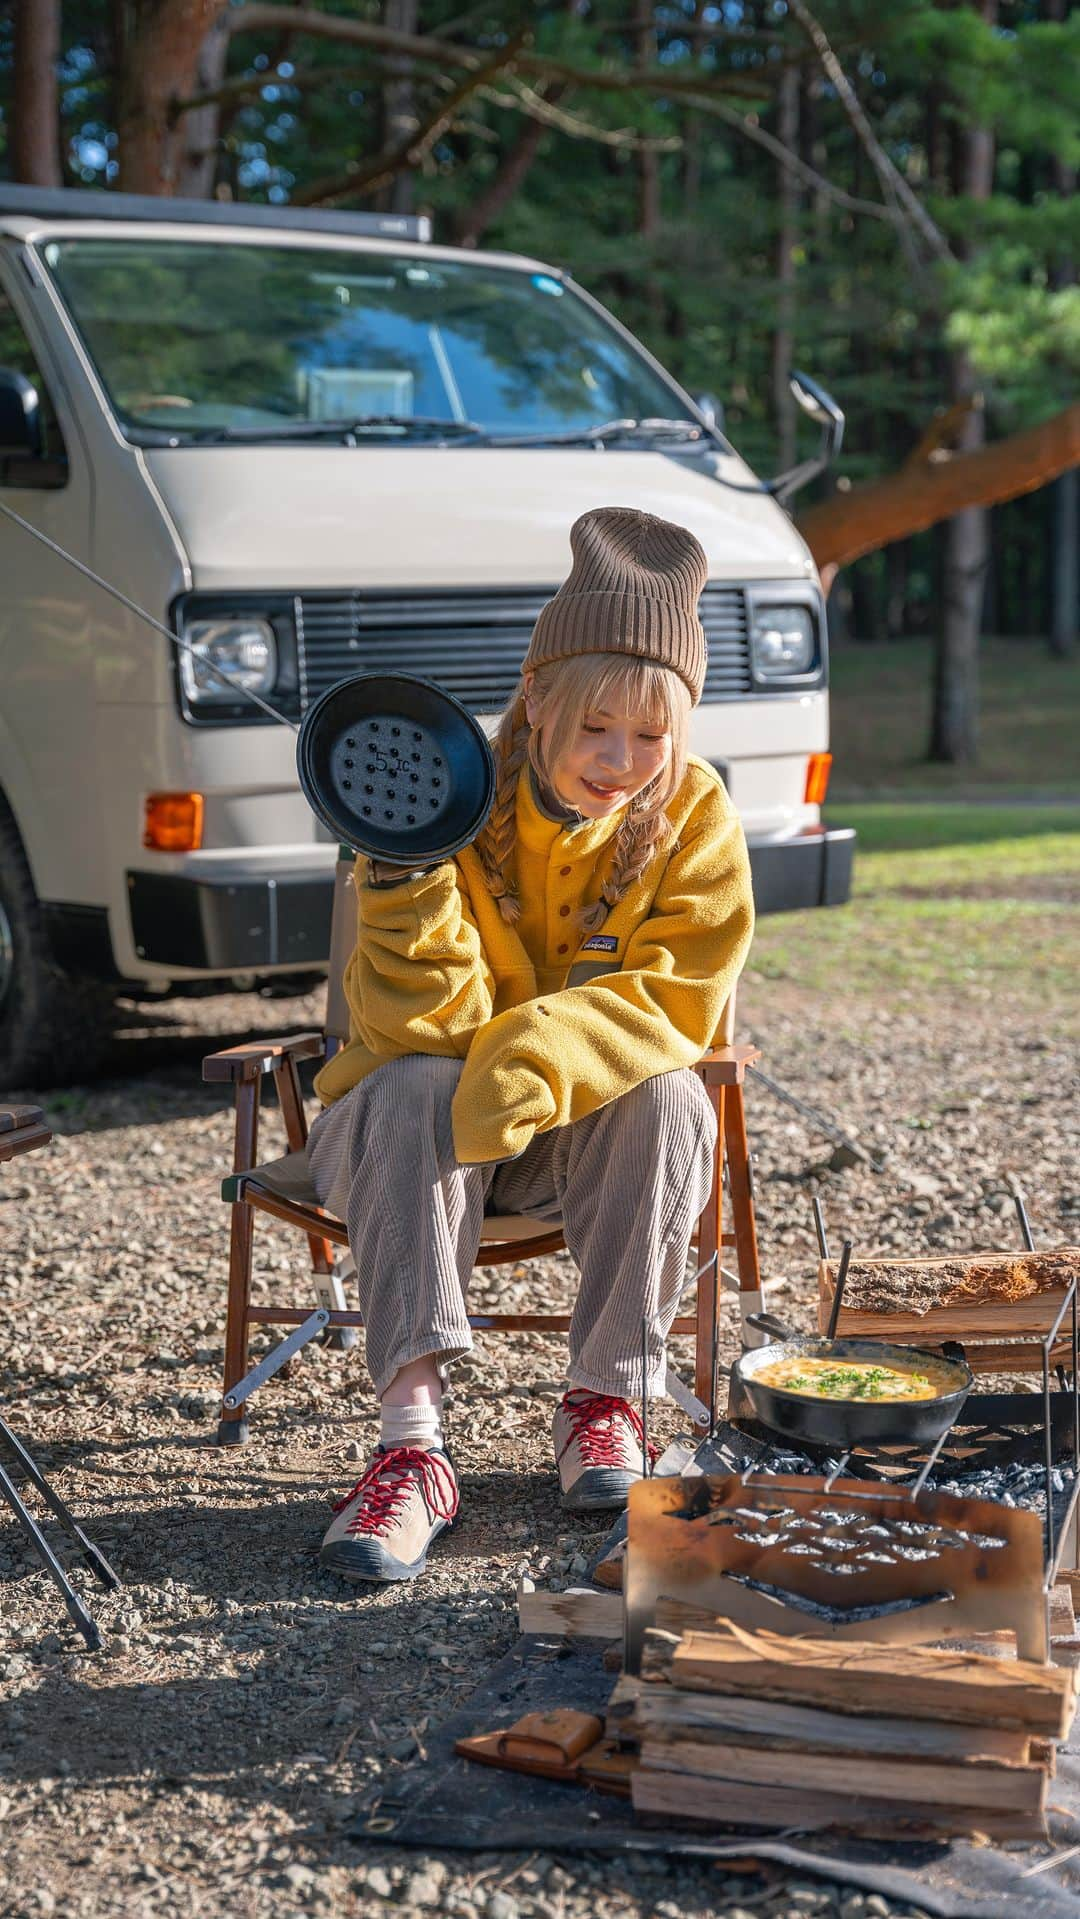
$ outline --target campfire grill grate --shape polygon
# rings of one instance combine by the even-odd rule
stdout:
[[[1013,1508],[1036,1512],[1042,1521],[1046,1541],[1046,1466],[1041,1394],[1018,1392],[969,1396],[962,1419],[945,1437],[939,1449],[891,1447],[878,1451],[863,1446],[846,1458],[821,1447],[802,1446],[799,1450],[775,1441],[767,1430],[729,1404],[729,1415],[695,1454],[695,1465],[706,1474],[839,1477],[883,1483],[900,1491],[926,1473],[922,1484],[930,1491],[990,1500]],[[1054,1553],[1046,1556],[1049,1574],[1057,1571],[1058,1548],[1063,1544],[1080,1492],[1080,1474],[1072,1451],[1074,1394],[1061,1392],[1051,1395],[1052,1462],[1050,1472]]]

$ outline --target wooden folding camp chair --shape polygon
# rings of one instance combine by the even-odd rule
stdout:
[[[363,1325],[361,1312],[341,1304],[340,1282],[333,1288],[334,1247],[348,1247],[346,1227],[319,1205],[306,1159],[307,1124],[298,1074],[299,1060],[329,1057],[349,1036],[349,1015],[342,981],[355,940],[354,855],[343,847],[335,870],[326,1030],[275,1041],[259,1041],[210,1054],[203,1062],[203,1079],[235,1084],[234,1168],[221,1190],[232,1207],[223,1398],[218,1443],[242,1443],[247,1436],[246,1401],[261,1378],[248,1375],[250,1326],[271,1324],[295,1329],[255,1372],[265,1376],[287,1363],[287,1350],[315,1334]],[[675,1319],[671,1332],[695,1336],[695,1393],[710,1405],[722,1285],[738,1291],[743,1320],[762,1303],[743,1093],[745,1070],[760,1055],[752,1045],[733,1045],[734,993],[715,1045],[697,1065],[718,1120],[718,1143],[711,1194],[695,1230],[698,1273],[696,1307]],[[253,1300],[253,1233],[256,1212],[295,1226],[307,1236],[318,1307]],[[484,1220],[478,1266],[513,1263],[561,1250],[566,1245],[558,1226],[524,1217],[491,1215]],[[261,1089],[265,1075],[271,1074],[285,1125],[288,1153],[261,1164],[257,1161]],[[472,1328],[500,1332],[566,1332],[570,1316],[550,1313],[469,1313]],[[737,1277],[721,1268],[722,1248],[735,1250]],[[731,1202],[732,1230],[721,1230],[724,1185]]]

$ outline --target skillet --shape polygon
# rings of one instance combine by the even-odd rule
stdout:
[[[790,1440],[833,1446],[843,1453],[864,1445],[933,1443],[955,1422],[974,1380],[958,1346],[947,1354],[869,1339],[797,1335],[770,1313],[749,1315],[747,1324],[770,1335],[770,1344],[743,1352],[732,1368],[732,1380],[741,1390],[757,1421]],[[929,1372],[941,1388],[930,1399],[897,1401],[815,1398],[766,1383],[759,1374],[782,1358],[826,1359],[839,1363],[873,1363],[906,1371]]]

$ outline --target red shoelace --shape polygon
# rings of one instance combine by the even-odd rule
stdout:
[[[626,1400],[619,1397],[590,1393],[580,1390],[580,1396],[564,1395],[561,1405],[570,1422],[571,1431],[559,1457],[575,1442],[580,1446],[581,1456],[587,1466],[632,1467],[622,1450],[625,1435],[618,1430],[617,1422],[620,1418],[628,1423],[640,1449],[644,1451],[644,1433],[640,1416]],[[658,1456],[657,1449],[650,1444],[648,1450],[650,1466]]]
[[[453,1520],[458,1507],[458,1493],[453,1471],[443,1455],[420,1448],[403,1446],[379,1451],[349,1493],[332,1507],[335,1513],[340,1512],[354,1500],[363,1497],[363,1502],[346,1529],[348,1535],[385,1533],[399,1516],[411,1491],[418,1486],[431,1517]]]

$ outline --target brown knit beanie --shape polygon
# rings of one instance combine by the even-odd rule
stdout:
[[[601,507],[582,514],[569,533],[574,561],[569,575],[537,620],[522,671],[534,669],[549,661],[589,653],[625,653],[672,669],[684,680],[696,705],[704,688],[707,654],[705,635],[696,610],[709,565],[700,543],[688,530],[631,507]]]

